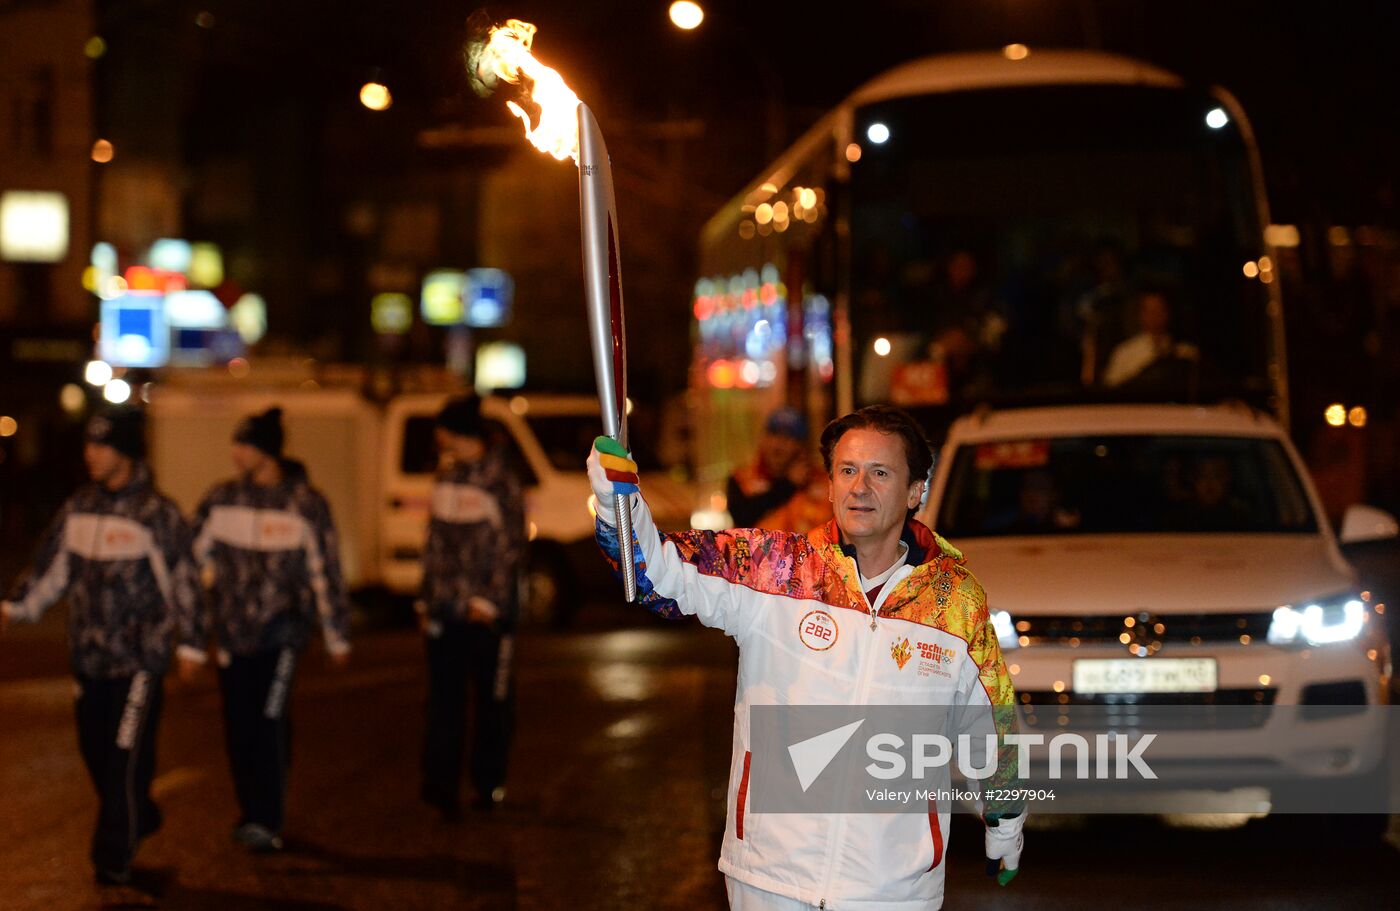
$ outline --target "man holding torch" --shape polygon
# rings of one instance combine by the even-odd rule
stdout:
[[[913,518],[925,492],[934,457],[922,431],[907,413],[875,405],[829,423],[820,442],[835,519],[809,536],[766,530],[697,531],[661,536],[651,519],[627,445],[624,339],[615,210],[608,158],[595,119],[553,70],[540,64],[530,52],[535,26],[512,20],[468,45],[465,58],[474,89],[487,95],[499,81],[522,85],[533,113],[510,101],[532,144],[560,160],[571,157],[579,163],[585,275],[595,369],[607,435],[598,437],[586,463],[597,506],[596,536],[609,562],[623,577],[627,597],[668,618],[691,615],[735,638],[741,652],[726,827],[720,861],[732,909],[937,909],[944,894],[944,851],[951,807],[932,802],[926,815],[794,813],[771,825],[749,809],[750,708],[757,705],[874,705],[878,694],[917,692],[918,705],[941,705],[994,719],[999,742],[991,784],[1006,784],[1014,773],[1015,752],[1003,739],[1014,730],[1014,693],[981,587],[965,565],[962,554]],[[1005,886],[1019,869],[1025,807],[988,799],[985,816],[988,868]],[[913,689],[901,675],[908,654],[888,645],[890,636],[922,638],[937,645],[947,674],[937,685]]]

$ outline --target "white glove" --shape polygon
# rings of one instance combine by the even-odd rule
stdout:
[[[631,494],[636,491],[637,474],[636,464],[630,458],[601,454],[595,444],[590,452],[586,465],[596,511],[599,518],[612,527],[617,527],[614,498],[617,493]],[[605,459],[610,465],[603,465]],[[608,477],[611,469],[613,476]]]
[[[988,821],[985,836],[985,852],[988,859],[988,873],[997,875],[999,882],[1005,886],[1018,871],[1024,840],[1023,829],[1027,814],[1024,810],[1015,818],[1002,818],[996,821],[995,827]],[[1000,872],[993,869],[993,864],[999,862]]]

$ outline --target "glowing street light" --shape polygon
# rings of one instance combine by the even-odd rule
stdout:
[[[1227,113],[1221,108],[1217,107],[1209,111],[1206,116],[1206,122],[1207,126],[1213,129],[1219,129],[1224,127],[1229,121]]]
[[[131,397],[131,386],[124,379],[113,379],[104,386],[103,395],[105,400],[113,404],[125,404]]]
[[[879,145],[885,143],[890,137],[890,131],[887,125],[881,122],[876,122],[869,125],[866,132],[867,138],[874,144]]]
[[[392,96],[387,86],[377,82],[368,82],[361,87],[359,96],[362,104],[367,108],[374,111],[382,111],[388,109],[393,103]]]
[[[669,15],[672,22],[675,26],[683,30],[692,30],[696,28],[703,22],[704,12],[700,5],[690,0],[677,0],[669,6]]]

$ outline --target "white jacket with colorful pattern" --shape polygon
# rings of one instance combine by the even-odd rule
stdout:
[[[907,561],[886,583],[872,606],[861,589],[853,549],[843,547],[834,521],[807,536],[753,529],[659,535],[641,495],[632,496],[639,599],[654,612],[671,618],[689,614],[734,638],[740,651],[726,829],[718,868],[726,874],[758,888],[828,909],[928,910],[941,906],[944,884],[943,858],[951,808],[935,804],[928,813],[758,814],[749,810],[750,708],[759,705],[877,705],[982,706],[995,716],[999,734],[1009,733],[1014,722],[1014,695],[981,587],[964,564],[963,554],[921,524],[910,520],[902,537],[910,548]],[[597,540],[616,571],[620,554],[617,530],[599,520]],[[993,782],[1007,785],[1016,750],[1002,745]],[[922,674],[909,652],[938,654],[939,673]]]

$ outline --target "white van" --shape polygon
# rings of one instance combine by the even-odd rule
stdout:
[[[525,394],[483,399],[482,412],[497,432],[496,437],[514,448],[516,461],[526,472],[526,509],[530,547],[522,580],[522,610],[526,620],[566,623],[585,595],[607,593],[613,589],[594,539],[592,492],[583,466],[592,441],[603,429],[596,396]],[[421,552],[426,540],[431,484],[438,462],[433,438],[434,418],[450,394],[403,395],[391,401],[385,413],[380,475],[384,480],[380,514],[379,557],[385,587],[402,596],[416,594],[421,577]],[[647,494],[661,529],[685,528],[694,496],[689,485],[655,472],[649,477]]]
[[[1102,705],[1261,706],[1250,717],[1259,729],[1211,730],[1206,754],[1187,757],[1203,781],[1227,782],[1241,770],[1287,780],[1363,778],[1377,771],[1384,733],[1373,712],[1288,729],[1270,706],[1373,706],[1387,702],[1392,658],[1378,599],[1359,587],[1298,454],[1274,420],[1243,407],[1131,406],[1041,408],[988,412],[959,419],[946,438],[922,518],[966,553],[969,567],[982,583],[1019,699],[1052,726],[1058,706]],[[1396,520],[1378,510],[1354,505],[1341,526],[1342,544],[1396,536]]]

